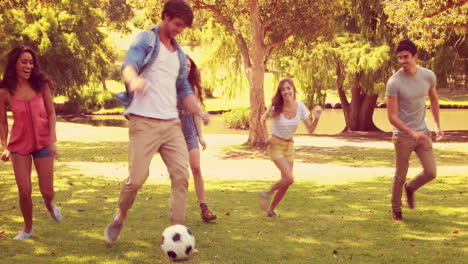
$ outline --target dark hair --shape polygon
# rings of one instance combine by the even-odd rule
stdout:
[[[164,15],[166,14],[168,15],[171,20],[175,17],[181,18],[185,22],[186,26],[191,27],[193,22],[194,15],[192,9],[188,3],[184,0],[169,0],[169,1],[165,3],[164,8],[162,14],[162,18],[164,21]]]
[[[190,70],[188,74],[188,78],[194,92],[198,100],[203,107],[205,106],[203,100],[203,90],[201,86],[201,81],[200,72],[197,66],[193,60],[188,56],[187,55],[187,59],[190,61],[191,67],[190,65]]]
[[[296,88],[292,79],[290,78],[283,78],[279,83],[275,94],[272,99],[272,106],[274,107],[272,115],[273,118],[278,117],[283,111],[284,100],[281,94],[281,89],[285,83],[289,84],[293,87],[294,91],[294,100],[296,97]]]
[[[9,52],[7,56],[7,64],[6,62],[3,78],[0,83],[0,88],[6,88],[12,96],[16,88],[17,83],[17,79],[16,64],[21,54],[26,53],[24,52],[30,53],[33,59],[33,67],[30,75],[29,82],[34,90],[34,91],[39,92],[43,91],[48,86],[51,90],[54,84],[52,80],[41,70],[37,60],[37,57],[32,49],[24,45],[20,45]]]
[[[405,50],[409,52],[413,55],[415,55],[417,52],[417,48],[415,44],[410,40],[409,39],[405,39],[405,40],[400,41],[397,45],[395,49],[396,54],[397,53]]]

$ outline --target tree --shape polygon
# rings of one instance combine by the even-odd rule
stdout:
[[[218,24],[212,16],[206,16],[200,15],[195,21],[195,25],[182,36],[181,43],[192,48],[191,53],[200,68],[202,77],[202,86],[207,97],[214,97],[214,90],[220,90],[225,97],[234,98],[248,91],[248,83],[243,74],[242,67],[242,59],[237,47],[234,36],[228,32],[223,27]]]
[[[344,114],[346,126],[344,130],[351,131],[374,131],[379,130],[375,125],[372,119],[379,93],[382,93],[385,89],[385,85],[383,81],[385,73],[385,66],[388,65],[390,49],[387,45],[376,46],[358,34],[348,34],[341,35],[336,38],[332,52],[335,59],[336,71],[336,86]],[[347,81],[351,91],[351,102],[348,102],[345,91],[344,84]]]
[[[338,94],[345,121],[345,131],[367,131],[378,130],[373,121],[373,114],[378,98],[385,90],[385,83],[391,73],[390,47],[388,43],[392,43],[395,32],[385,24],[386,16],[383,11],[383,6],[380,0],[354,0],[345,2],[343,11],[337,19],[340,23],[336,25],[334,37],[331,41],[316,43],[302,43],[302,47],[298,50],[301,54],[290,53],[288,59],[282,59],[288,63],[280,64],[281,71],[289,71],[293,77],[303,84],[303,90],[306,95],[306,103],[310,108],[315,104],[322,104],[325,100],[327,91],[335,87]]]
[[[388,17],[388,21],[396,26],[400,32],[400,38],[407,37],[414,40],[419,47],[428,51],[432,51],[443,44],[448,37],[454,33],[458,35],[466,35],[466,31],[468,27],[467,19],[468,15],[468,0],[427,0],[423,1],[417,0],[383,0],[385,6],[384,10]]]
[[[274,1],[242,0],[227,1],[215,0],[192,0],[194,10],[205,10],[211,13],[219,24],[234,36],[242,61],[242,66],[249,83],[250,91],[250,116],[249,121],[250,129],[248,143],[252,146],[264,146],[267,138],[266,128],[261,124],[260,119],[265,110],[263,85],[266,66],[274,53],[288,41],[306,39],[311,42],[319,38],[327,38],[332,31],[334,15],[339,11],[340,1],[309,1],[305,0],[287,1],[278,0]]]
[[[107,40],[107,27],[119,28],[125,19],[131,17],[126,7],[123,17],[109,19],[104,11],[109,11],[113,5],[124,5],[120,0],[98,1],[92,0],[70,1],[51,0],[47,1],[33,0],[10,0],[1,2],[0,21],[2,25],[0,29],[0,57],[4,60],[7,52],[15,46],[22,44],[30,46],[37,51],[39,60],[44,70],[57,82],[55,94],[67,96],[73,103],[80,104],[80,93],[82,86],[90,84],[98,85],[108,76],[107,67],[115,58],[115,54],[110,44]]]
[[[406,38],[412,39],[418,47],[422,64],[431,67],[438,77],[438,86],[446,87],[448,85],[455,89],[468,87],[467,77],[468,75],[468,44],[466,40],[466,34],[468,27],[467,19],[468,15],[468,0],[428,0],[424,1],[410,0],[384,0],[385,12],[388,16],[388,20],[400,33],[396,41]]]

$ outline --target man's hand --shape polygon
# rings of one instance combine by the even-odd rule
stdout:
[[[133,93],[135,92],[139,93],[143,95],[146,95],[148,91],[147,84],[147,80],[141,77],[137,77],[128,82],[129,88],[128,86],[129,92]]]
[[[436,134],[436,141],[438,141],[442,140],[445,134],[444,135],[444,131],[439,128],[438,128],[435,130]]]
[[[411,135],[415,140],[418,143],[422,143],[426,140],[428,139],[428,135],[424,132],[418,131],[414,131]]]

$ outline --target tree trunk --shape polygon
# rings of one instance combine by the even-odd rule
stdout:
[[[360,110],[357,127],[357,130],[362,131],[381,131],[375,124],[373,121],[373,115],[378,97],[378,95],[374,94],[365,94],[364,97],[360,106]]]
[[[250,125],[248,143],[252,147],[264,147],[268,136],[266,128],[261,122],[260,120],[265,110],[264,95],[264,91],[263,87],[265,67],[264,60],[266,48],[263,42],[264,37],[261,23],[260,12],[258,1],[254,0],[250,1],[252,22],[251,23],[251,67],[246,69],[246,74],[249,81],[250,89],[250,108],[249,127]]]
[[[360,73],[356,73],[355,75],[355,79],[353,88],[351,90],[351,97],[352,95],[349,112],[350,111],[349,117],[350,115],[350,120],[349,124],[347,128],[351,131],[355,131],[359,129],[357,124],[359,120],[360,107],[362,103],[364,96],[362,93],[362,90],[359,83],[361,78],[361,74]]]
[[[341,103],[345,121],[345,127],[343,131],[381,131],[375,124],[373,121],[373,115],[378,97],[376,94],[368,94],[363,92],[359,84],[360,79],[362,76],[361,72],[355,75],[355,84],[351,91],[351,103],[348,103],[343,87],[344,76],[339,65],[337,68],[337,88]]]
[[[344,67],[339,63],[337,63],[336,72],[337,78],[336,82],[336,86],[340,100],[344,116],[345,122],[345,127],[350,127],[351,125],[350,109],[350,105],[348,101],[343,87],[344,79],[344,75],[342,67]]]

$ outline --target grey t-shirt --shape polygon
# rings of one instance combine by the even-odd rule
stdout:
[[[398,100],[398,115],[405,125],[416,131],[429,131],[425,122],[426,102],[426,96],[428,93],[429,89],[436,87],[436,77],[433,71],[419,66],[417,66],[416,74],[412,75],[407,74],[401,69],[391,76],[388,81],[386,87],[386,96],[396,96]],[[404,135],[408,135],[394,127],[394,133]]]

